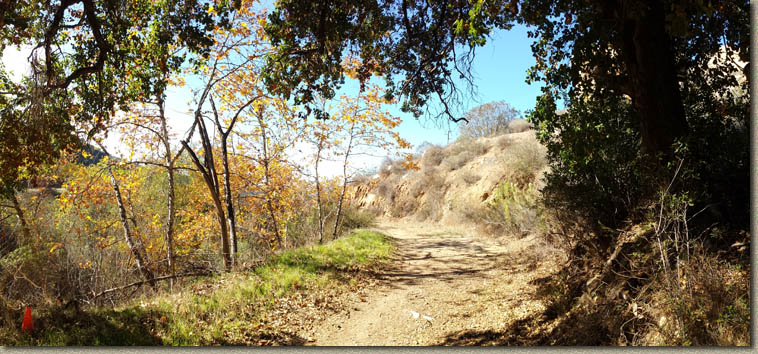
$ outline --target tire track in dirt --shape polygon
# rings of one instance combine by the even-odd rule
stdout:
[[[397,257],[392,266],[378,273],[379,284],[350,305],[351,311],[331,316],[315,327],[309,335],[314,340],[308,345],[331,346],[390,346],[451,344],[456,345],[487,344],[492,342],[491,337],[503,332],[513,323],[530,315],[544,310],[544,305],[534,297],[535,288],[534,280],[548,276],[557,270],[557,251],[541,242],[533,235],[498,243],[492,239],[476,235],[469,230],[394,220],[382,220],[375,229],[392,237],[398,248]]]

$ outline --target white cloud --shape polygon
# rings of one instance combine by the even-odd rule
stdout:
[[[15,82],[20,82],[24,75],[28,75],[31,67],[28,61],[30,55],[33,47],[29,45],[22,45],[21,47],[9,46],[4,49],[2,53],[2,61],[11,79]]]
[[[365,172],[377,168],[387,156],[397,158],[392,152],[376,148],[360,148],[353,151],[349,159],[349,164],[348,173],[353,175],[356,171]],[[313,145],[303,142],[299,142],[288,154],[290,160],[296,163],[304,169],[306,173],[314,175],[314,165],[313,160],[317,151]],[[319,175],[326,178],[330,178],[342,175],[343,171],[344,156],[329,156],[320,162],[319,167]],[[331,155],[334,151],[330,151],[326,153]]]

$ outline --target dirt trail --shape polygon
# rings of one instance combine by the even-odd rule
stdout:
[[[313,340],[309,345],[330,346],[350,345],[363,346],[430,345],[468,345],[501,344],[502,333],[513,331],[514,322],[545,309],[542,302],[533,298],[536,288],[533,281],[552,275],[557,269],[557,251],[543,244],[534,235],[497,242],[491,239],[474,234],[469,230],[458,230],[437,225],[411,223],[394,220],[383,220],[376,229],[394,238],[398,248],[398,256],[392,267],[380,272],[378,285],[364,296],[350,305],[351,311],[332,316],[314,329],[310,336]]]

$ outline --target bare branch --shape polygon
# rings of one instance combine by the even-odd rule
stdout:
[[[147,280],[144,280],[131,283],[120,287],[108,289],[101,292],[95,295],[92,299],[94,299],[106,294],[117,291],[119,291],[135,286],[140,286],[151,281]],[[192,276],[207,276],[213,274],[210,272],[200,272],[198,273],[189,273],[170,275],[153,278],[152,281],[158,281],[178,278]]]

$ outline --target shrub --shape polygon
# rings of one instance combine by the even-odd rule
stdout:
[[[417,221],[438,221],[441,219],[443,210],[443,204],[445,193],[445,189],[430,189],[425,193],[425,197],[418,207],[416,214]]]
[[[460,153],[453,155],[449,156],[443,160],[443,165],[447,171],[453,171],[458,169],[462,167],[472,159],[475,157],[475,153],[468,151],[461,151]]]
[[[403,159],[400,159],[392,161],[390,169],[391,174],[399,176],[401,176],[408,172],[408,170],[403,164]]]
[[[655,303],[662,303],[664,307],[658,316],[667,316],[672,322],[667,326],[660,326],[667,343],[683,345],[747,345],[750,341],[749,327],[750,311],[748,303],[749,285],[749,273],[741,268],[749,262],[743,253],[742,259],[735,259],[733,265],[713,255],[709,255],[702,242],[691,236],[687,211],[693,200],[686,192],[671,194],[667,190],[662,192],[656,207],[657,211],[647,216],[654,226],[651,247],[659,270],[656,286],[659,290],[657,298],[651,300]],[[711,229],[712,233],[719,229]]]
[[[487,144],[480,139],[465,137],[461,137],[452,144],[445,148],[445,155],[450,156],[456,155],[467,152],[473,155],[471,156],[479,156],[487,152],[489,148]]]
[[[496,144],[498,146],[502,149],[505,149],[513,144],[513,140],[510,136],[506,135],[502,135],[497,139]]]
[[[503,133],[508,129],[510,121],[517,119],[521,116],[520,112],[512,107],[504,101],[497,101],[478,105],[465,114],[468,122],[459,126],[461,137],[483,137],[495,135]]]
[[[443,148],[437,145],[432,145],[425,149],[421,158],[421,165],[422,169],[426,170],[434,168],[440,165],[445,156],[443,150]]]
[[[508,151],[509,155],[509,161],[505,164],[511,179],[519,186],[524,187],[535,180],[537,174],[546,164],[544,149],[537,141],[532,140],[528,140],[517,144],[512,145]]]
[[[417,173],[412,176],[413,183],[410,184],[408,194],[413,197],[417,198],[422,195],[428,195],[429,191],[444,189],[444,180],[436,168],[431,170],[428,170]]]
[[[494,231],[504,232],[518,235],[522,235],[536,230],[539,219],[537,207],[537,192],[531,184],[524,188],[519,187],[516,183],[506,182],[498,185],[495,191],[495,195],[492,201],[487,205],[476,213],[475,217],[481,220],[486,224]]]
[[[367,184],[372,181],[372,177],[368,175],[364,174],[360,174],[353,177],[350,183],[352,185],[363,185]]]
[[[750,328],[749,271],[736,267],[708,254],[700,247],[693,247],[691,256],[679,267],[680,275],[671,272],[663,274],[656,285],[659,290],[651,299],[651,303],[660,304],[655,317],[650,319],[658,322],[661,334],[669,345],[750,345]]]
[[[383,160],[383,161],[379,169],[379,175],[386,178],[391,175],[402,176],[409,171],[403,165],[403,159],[393,160],[388,157]]]
[[[408,195],[417,200],[416,211],[416,216],[419,221],[429,220],[438,221],[442,215],[442,206],[447,188],[444,180],[437,169],[423,171],[414,175],[414,182],[409,186]]]
[[[487,152],[488,146],[483,142],[473,139],[464,138],[459,140],[445,149],[446,156],[442,162],[442,165],[449,171],[457,170],[476,157],[481,155]]]
[[[389,176],[392,172],[392,161],[390,158],[386,157],[382,162],[379,168],[378,173],[381,177],[385,178]]]
[[[507,122],[504,132],[506,134],[523,132],[532,129],[532,125],[528,121],[524,119],[518,119]]]
[[[341,225],[343,232],[348,232],[354,229],[365,228],[373,226],[376,217],[371,213],[351,206],[344,209],[343,212],[342,225]]]
[[[412,197],[407,195],[404,195],[393,202],[390,209],[390,215],[393,217],[405,217],[413,214],[416,212],[419,205],[418,199]]]
[[[638,156],[640,135],[638,131],[638,119],[630,104],[620,98],[578,100],[569,108],[568,112],[560,116],[555,115],[554,106],[542,100],[538,101],[537,110],[529,117],[539,128],[537,135],[542,143],[547,146],[547,159],[551,167],[546,176],[546,186],[543,191],[547,208],[569,211],[567,215],[575,220],[565,220],[567,224],[578,222],[585,218],[590,218],[603,224],[612,227],[621,223],[646,195],[650,193],[641,177],[641,161]]]
[[[381,197],[388,203],[393,203],[395,196],[395,179],[389,177],[382,180],[377,184],[376,188],[377,194]]]

